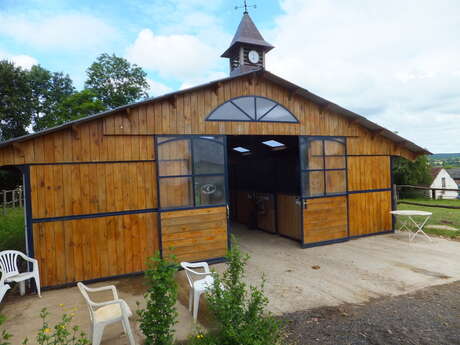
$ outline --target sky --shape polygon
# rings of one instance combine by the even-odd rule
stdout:
[[[266,69],[322,97],[360,114],[435,153],[460,151],[460,1],[454,0],[249,0],[249,4],[256,4],[258,8],[248,11],[265,39],[276,47],[267,56]],[[242,16],[242,10],[234,8],[242,4],[243,0],[160,0],[0,0],[0,59],[8,59],[27,69],[37,63],[52,71],[69,73],[77,88],[82,88],[86,77],[86,69],[102,53],[115,53],[142,67],[148,74],[151,97],[228,76],[228,61],[219,57],[229,44]]]

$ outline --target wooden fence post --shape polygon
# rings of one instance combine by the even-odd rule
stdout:
[[[23,195],[22,186],[19,186],[18,190],[19,192],[19,207],[22,208],[23,206]]]

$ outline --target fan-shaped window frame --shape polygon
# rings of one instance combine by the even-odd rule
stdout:
[[[296,124],[300,123],[297,117],[288,109],[284,106],[278,102],[272,99],[262,96],[252,95],[247,96],[241,96],[232,98],[221,104],[211,111],[209,115],[206,117],[205,121],[230,122],[256,122],[279,123],[283,123]],[[213,114],[215,114],[220,108],[229,103],[230,103],[243,114],[247,117],[247,120],[237,119],[224,119],[212,119]],[[289,114],[293,119],[293,121],[273,121],[265,120],[263,119],[278,107],[281,108]],[[244,98],[254,98],[254,118],[235,103],[235,100],[242,99]],[[261,116],[257,116],[257,99],[262,99],[267,100],[274,103],[272,107]]]

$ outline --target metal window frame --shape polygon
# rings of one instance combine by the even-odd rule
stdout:
[[[301,188],[301,200],[329,197],[334,197],[339,196],[348,195],[348,177],[347,140],[346,136],[299,136],[299,157],[300,159],[299,164],[300,168]],[[302,154],[301,145],[302,140],[308,141],[306,140],[311,139],[321,141],[322,149],[323,169],[302,169],[302,163],[304,158]],[[307,196],[304,194],[304,190],[305,185],[304,180],[304,174],[312,172],[323,172],[323,186],[324,190],[322,195]],[[327,190],[326,175],[327,171],[345,171],[345,188],[344,192],[332,193],[328,193]],[[336,155],[326,156],[325,145],[325,141],[334,141],[344,145],[345,151],[343,155]],[[326,169],[326,157],[332,157],[343,157],[345,166],[344,168]],[[303,143],[307,145],[307,142]]]
[[[228,206],[228,175],[227,171],[228,166],[227,155],[227,135],[205,135],[200,134],[194,135],[186,134],[188,135],[182,135],[155,135],[155,146],[157,162],[158,208],[160,212],[164,212],[178,210],[204,208]],[[162,144],[170,143],[176,141],[180,141],[183,140],[188,140],[191,162],[191,174],[173,175],[160,175],[160,169],[159,167],[162,161],[159,156],[159,149]],[[196,174],[195,172],[194,155],[194,140],[206,140],[223,146],[224,154],[224,168],[222,173]],[[192,185],[192,205],[165,207],[161,206],[161,180],[170,178],[190,178]],[[195,190],[195,177],[224,177],[224,203],[209,205],[197,205]],[[170,137],[171,139],[160,142],[157,139],[164,137]],[[222,138],[222,141],[210,139],[211,136],[213,137]]]
[[[204,121],[231,122],[257,122],[278,123],[282,123],[299,124],[300,122],[296,116],[288,109],[283,105],[276,101],[267,97],[256,95],[246,95],[232,98],[219,105],[211,111]],[[212,115],[222,106],[227,103],[230,103],[240,111],[246,116],[248,117],[248,120],[226,119],[211,119]],[[280,107],[287,111],[293,118],[296,121],[264,121],[263,118],[271,112],[278,107]],[[234,102],[237,99],[246,98],[250,98],[253,97],[254,101],[255,113],[253,118]],[[272,107],[261,116],[257,116],[257,99],[265,99],[273,103],[276,104]]]

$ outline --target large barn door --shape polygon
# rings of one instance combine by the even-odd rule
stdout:
[[[226,255],[228,245],[227,226],[228,219],[226,141],[224,136],[197,136],[184,135],[180,136],[160,136],[156,138],[158,157],[158,176],[161,216],[161,240],[163,257],[173,253],[179,261],[189,261],[210,260],[220,258]]]
[[[301,181],[303,208],[302,212],[303,220],[303,246],[306,247],[341,241],[348,239],[347,175],[346,148],[346,139],[339,137],[312,137],[304,136],[299,139],[300,150]]]

